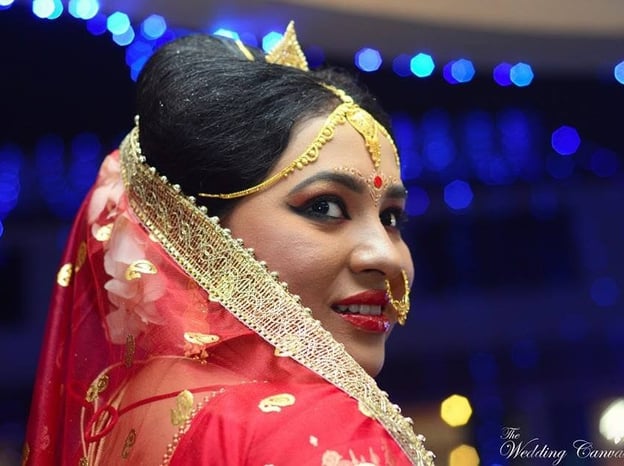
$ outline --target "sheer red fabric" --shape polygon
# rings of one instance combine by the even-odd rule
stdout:
[[[236,464],[281,465],[290,464],[349,465],[354,464],[399,465],[412,463],[384,426],[361,411],[357,401],[304,366],[282,354],[216,302],[172,259],[132,213],[120,174],[119,153],[106,157],[96,182],[79,211],[68,240],[52,301],[35,387],[24,452],[24,465],[209,465]]]

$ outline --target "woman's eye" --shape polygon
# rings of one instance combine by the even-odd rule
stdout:
[[[319,199],[309,204],[306,210],[311,215],[317,217],[344,218],[345,214],[343,209],[339,202],[331,200],[323,199]]]
[[[383,225],[394,228],[400,228],[405,221],[405,215],[402,209],[387,209],[380,214],[380,219]]]
[[[299,214],[315,219],[329,221],[333,220],[348,219],[349,217],[345,206],[343,202],[340,198],[323,196],[312,199],[300,206],[291,206],[292,209]]]

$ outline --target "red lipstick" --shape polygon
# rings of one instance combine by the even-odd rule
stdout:
[[[366,332],[379,333],[384,333],[388,331],[390,327],[390,321],[383,313],[383,308],[388,302],[388,297],[385,290],[368,290],[355,294],[335,303],[332,307],[338,315],[355,327]],[[347,311],[342,312],[337,309],[338,306],[353,306],[355,305],[381,306],[382,313],[378,315],[354,313]]]

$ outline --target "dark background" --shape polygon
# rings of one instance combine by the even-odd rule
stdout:
[[[428,206],[424,213],[412,216],[404,231],[417,266],[409,324],[394,332],[380,385],[416,419],[417,430],[427,433],[441,465],[447,464],[447,452],[461,442],[476,446],[483,464],[526,464],[518,460],[508,461],[499,454],[501,426],[516,426],[556,448],[568,448],[577,437],[605,445],[597,430],[601,408],[624,393],[624,143],[622,137],[624,87],[607,75],[538,75],[528,88],[499,87],[485,71],[468,84],[450,85],[438,73],[426,80],[398,77],[386,66],[376,73],[360,73],[361,80],[377,94],[394,117],[396,137],[406,169],[406,182],[416,201],[426,193]],[[0,13],[0,303],[0,465],[17,465],[49,296],[71,217],[92,181],[103,155],[115,147],[132,123],[134,84],[125,61],[125,49],[113,43],[109,35],[91,36],[83,22],[67,17],[52,21],[38,19],[26,8],[17,5]],[[474,411],[468,426],[452,429],[438,418],[439,403],[454,392],[469,397]],[[580,148],[568,158],[557,154],[551,146],[551,133],[563,124],[575,127],[582,138]],[[469,183],[475,196],[467,209],[453,210],[444,202],[444,187],[456,178]],[[477,169],[479,153],[498,160],[507,168],[499,178],[489,178]],[[452,162],[442,170],[435,170],[435,148],[426,148],[432,139],[453,153]],[[11,173],[18,173],[18,195],[7,194]],[[327,57],[327,61],[358,71],[345,57]],[[570,453],[562,464],[612,464],[579,460]],[[520,161],[512,165],[509,154],[516,154]],[[538,459],[527,464],[550,464]]]

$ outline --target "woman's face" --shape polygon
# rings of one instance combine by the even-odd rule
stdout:
[[[405,190],[401,182],[393,151],[388,141],[380,134],[382,151],[381,164],[376,172],[361,135],[347,123],[337,127],[334,138],[322,148],[317,161],[293,173],[266,190],[242,199],[223,221],[235,237],[243,238],[247,247],[255,248],[257,258],[267,262],[269,269],[280,273],[280,280],[288,282],[290,291],[301,296],[303,304],[311,309],[314,316],[370,375],[376,376],[383,365],[385,342],[396,320],[395,313],[387,301],[384,280],[389,279],[395,299],[400,299],[405,293],[401,271],[406,270],[411,283],[413,266],[409,251],[401,236],[398,228],[404,210]],[[280,171],[306,150],[326,121],[324,116],[305,121],[295,132],[288,147],[269,176]],[[385,185],[378,191],[373,188],[374,175],[381,175]]]

